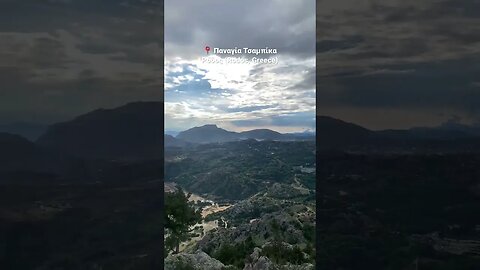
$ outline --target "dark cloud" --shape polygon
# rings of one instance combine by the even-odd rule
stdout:
[[[104,54],[116,52],[120,51],[116,48],[116,47],[111,44],[99,44],[95,42],[85,42],[80,44],[79,45],[78,43],[77,48],[86,53],[95,54]]]
[[[61,82],[27,82],[22,74],[9,72],[0,78],[2,82],[7,82],[6,91],[2,91],[1,100],[0,121],[6,122],[23,121],[45,123],[49,123],[66,120],[95,109],[102,108],[109,108],[123,105],[136,100],[152,100],[152,97],[158,96],[158,87],[150,86],[129,79],[114,81],[103,78],[99,78],[94,76],[91,71],[86,70],[81,73],[78,79]]]
[[[327,39],[318,41],[316,45],[316,51],[320,53],[322,53],[332,51],[343,50],[353,48],[355,47],[363,41],[363,37],[361,36],[350,36],[352,37],[348,37],[338,40],[329,40]]]
[[[139,100],[162,100],[162,70],[163,1],[131,0],[124,1],[64,0],[31,0],[17,1],[1,0],[0,5],[0,88],[0,122],[29,121],[50,123],[67,119],[100,107],[108,108]]]
[[[319,113],[335,116],[376,128],[389,128],[425,125],[437,125],[456,115],[468,122],[473,122],[480,118],[480,88],[476,87],[480,71],[480,3],[474,0],[412,1],[352,1],[348,0],[336,1],[325,0],[317,3],[317,106]],[[384,118],[389,115],[391,122]]]
[[[458,17],[475,18],[480,18],[480,2],[476,0],[449,0],[445,1],[440,1],[436,3],[433,3],[432,8],[432,12],[425,12],[425,15],[430,14],[430,16],[437,16],[439,19],[443,16],[449,16],[453,15]]]
[[[170,50],[169,54],[183,55],[183,57],[189,57],[198,56],[198,52],[207,44],[211,46],[223,48],[241,47],[260,48],[265,47],[276,48],[282,53],[305,57],[311,57],[315,50],[314,38],[312,34],[314,27],[314,12],[315,2],[310,0],[294,1],[256,1],[252,0],[235,2],[229,1],[209,0],[200,2],[181,0],[179,1],[166,1],[165,8],[168,12],[165,19],[166,24],[165,31],[166,48]]]
[[[66,54],[64,45],[58,40],[50,38],[36,38],[33,43],[27,55],[24,56],[26,61],[30,60],[35,68],[65,67],[66,62],[68,62],[68,58]]]

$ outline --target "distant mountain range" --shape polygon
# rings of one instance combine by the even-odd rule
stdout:
[[[166,134],[164,136],[164,143],[165,147],[184,147],[188,145],[189,145],[189,143],[180,139],[178,139],[170,135]]]
[[[66,174],[74,170],[78,171],[78,166],[82,166],[78,160],[65,156],[55,151],[48,149],[46,149],[20,136],[6,133],[0,133],[0,182],[4,181],[4,178],[11,178],[16,174],[20,173],[24,175],[39,173]]]
[[[215,125],[208,125],[192,128],[178,133],[176,137],[164,133],[162,124],[163,102],[136,102],[112,109],[99,109],[65,122],[52,125],[34,142],[15,135],[4,133],[0,135],[0,157],[3,163],[0,168],[19,168],[24,164],[30,164],[24,168],[40,169],[58,167],[51,165],[69,157],[87,159],[133,160],[138,159],[155,159],[162,158],[162,147],[183,147],[199,144],[247,140],[246,139],[291,141],[296,140],[315,140],[315,133],[311,132],[284,134],[267,129],[258,129],[241,132],[228,131]],[[434,128],[414,128],[407,130],[394,130],[372,131],[357,125],[326,116],[317,116],[317,149],[333,148],[342,149],[351,147],[377,149],[381,151],[386,148],[416,148],[449,149],[463,151],[467,149],[475,149],[480,151],[480,128],[450,123]]]
[[[297,140],[313,140],[317,137],[317,144],[318,148],[342,148],[354,146],[366,146],[370,145],[379,146],[411,146],[421,144],[428,142],[438,142],[466,140],[471,140],[480,137],[480,130],[474,127],[464,126],[455,127],[442,125],[438,127],[428,128],[422,127],[405,130],[389,130],[373,131],[352,123],[347,122],[327,116],[317,116],[316,125],[316,133],[311,132],[301,133],[292,133],[284,134],[267,129],[258,129],[241,132],[228,131],[215,125],[206,125],[189,129],[178,133],[178,136],[165,135],[165,146],[184,146],[190,143],[204,144],[209,143],[216,143],[245,140],[245,139],[268,140],[286,141]]]
[[[403,130],[390,130],[372,131],[361,126],[325,116],[317,116],[317,149],[331,148],[340,149],[367,149],[371,151],[382,151],[395,149],[399,151],[403,150],[434,151],[480,151],[480,131],[477,127],[463,126],[459,129],[448,126],[442,125],[438,127],[420,127]]]
[[[38,124],[23,122],[12,122],[14,123],[4,124],[0,125],[0,132],[3,133],[17,134],[32,141],[36,140],[39,136],[45,132],[46,128],[46,126]]]
[[[262,140],[314,140],[315,136],[314,133],[291,133],[284,134],[268,129],[256,129],[248,131],[238,132],[228,131],[215,125],[210,124],[205,126],[195,127],[181,132],[175,137],[169,135],[165,135],[165,147],[175,146],[179,146],[189,143],[205,144],[210,143],[218,143],[236,141],[251,139]]]

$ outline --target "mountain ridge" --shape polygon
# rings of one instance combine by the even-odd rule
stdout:
[[[281,133],[268,129],[256,129],[239,132],[229,131],[219,127],[214,124],[206,124],[206,125],[194,127],[181,132],[173,138],[187,142],[203,144],[210,143],[219,143],[249,139],[264,140],[296,140],[308,138],[308,136],[288,133]]]
[[[427,146],[444,147],[443,142],[447,141],[451,148],[462,143],[462,150],[472,141],[477,146],[480,136],[475,131],[474,127],[470,128],[462,125],[458,128],[441,126],[433,128],[413,128],[405,130],[391,130],[373,131],[359,125],[327,116],[317,115],[315,133],[281,133],[273,130],[262,128],[239,132],[229,131],[212,124],[192,128],[179,132],[176,137],[164,133],[162,124],[163,118],[163,102],[135,102],[111,109],[99,109],[79,116],[69,121],[54,124],[48,127],[47,131],[36,140],[37,145],[77,157],[142,159],[149,158],[161,158],[162,148],[167,147],[184,147],[194,144],[220,143],[250,139],[261,140],[287,141],[304,140],[317,140],[317,149],[334,148],[346,149],[353,146],[364,148],[371,146],[387,147],[394,148],[401,145],[410,147]]]
[[[69,121],[54,124],[49,126],[47,130],[36,142],[39,145],[75,156],[82,157],[107,158],[160,158],[162,153],[161,149],[163,144],[162,137],[163,103],[159,102],[135,102],[111,109],[99,109],[79,116]]]

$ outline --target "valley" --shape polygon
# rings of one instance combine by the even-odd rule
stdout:
[[[196,266],[206,263],[208,269],[253,269],[268,265],[285,269],[313,269],[315,261],[325,269],[414,269],[416,264],[421,269],[463,270],[478,269],[480,189],[480,143],[478,130],[462,127],[462,132],[441,127],[406,130],[373,131],[329,117],[317,117],[318,144],[306,134],[280,135],[262,129],[235,135],[228,140],[214,143],[194,134],[189,136],[202,139],[197,143],[171,137],[162,154],[162,131],[160,126],[151,124],[160,121],[161,103],[134,103],[115,109],[95,111],[49,128],[36,142],[12,134],[0,133],[0,265],[2,269],[144,269],[161,268],[164,219],[164,196],[179,187],[192,194],[189,200],[196,209],[201,209],[203,231],[185,245],[180,253],[166,258],[166,266],[173,267],[182,262]],[[230,134],[210,125],[209,130],[219,134]],[[123,131],[126,127],[133,127],[143,132]]]
[[[80,269],[85,270],[112,269],[162,269],[161,259],[163,238],[163,167],[161,127],[162,102],[137,102],[113,109],[99,109],[65,122],[52,125],[41,133],[38,140],[31,141],[16,134],[0,133],[0,269],[26,270],[33,269]]]
[[[217,261],[229,269],[242,269],[266,263],[272,267],[281,266],[287,269],[314,269],[315,183],[315,143],[311,141],[259,141],[251,139],[248,140],[204,144],[200,144],[187,148],[166,148],[165,165],[166,184],[170,186],[174,184],[181,186],[183,190],[193,192],[189,200],[194,201],[205,197],[202,214],[204,227],[202,237],[194,237],[179,254],[171,254],[166,259],[166,269],[175,269],[175,265],[188,264],[201,269],[200,261]]]
[[[204,235],[210,231],[219,227],[219,223],[218,220],[205,220],[206,216],[227,210],[229,207],[234,206],[229,204],[220,206],[215,202],[204,198],[196,194],[190,193],[189,201],[194,203],[197,205],[203,204],[203,205],[207,204],[202,209],[201,215],[203,219],[201,223],[198,223],[194,226],[201,226],[201,230],[199,235],[187,241],[180,244],[180,251],[188,250],[190,248],[203,238]],[[222,219],[223,225],[222,227],[227,228],[228,226],[228,222]],[[188,193],[188,191],[185,192]]]

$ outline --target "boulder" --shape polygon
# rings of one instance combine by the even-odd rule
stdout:
[[[225,265],[219,261],[211,257],[203,251],[199,250],[194,253],[186,253],[172,254],[168,256],[165,260],[164,270],[168,270],[182,269],[203,270],[220,270],[225,269]]]

